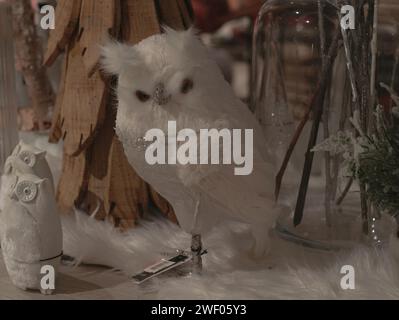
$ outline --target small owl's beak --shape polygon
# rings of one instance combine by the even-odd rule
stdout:
[[[167,104],[170,100],[170,95],[167,95],[164,84],[163,83],[159,83],[156,87],[155,89],[153,98],[154,102],[160,106],[163,106]]]

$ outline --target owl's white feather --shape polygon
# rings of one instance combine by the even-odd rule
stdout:
[[[149,183],[172,204],[180,224],[186,232],[194,233],[203,233],[215,226],[218,221],[225,219],[234,219],[250,224],[256,241],[255,250],[258,255],[268,250],[268,232],[280,208],[275,206],[272,194],[273,185],[272,166],[262,131],[256,119],[246,106],[237,98],[229,84],[225,81],[217,64],[210,57],[206,48],[192,30],[180,32],[165,28],[165,33],[149,37],[134,46],[112,43],[103,49],[103,66],[105,71],[118,76],[117,96],[118,100],[116,131],[130,163],[141,177]],[[225,128],[230,129],[254,129],[254,172],[248,176],[235,176],[232,165],[150,165],[145,161],[144,153],[137,148],[136,141],[152,128],[158,128],[167,134],[168,130],[168,121],[175,121],[179,130],[189,128],[197,132],[202,129]],[[162,91],[162,100],[159,99],[159,87]],[[183,90],[188,82],[190,90]]]

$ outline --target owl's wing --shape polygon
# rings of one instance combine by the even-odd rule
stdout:
[[[208,93],[202,95],[193,101],[192,106],[193,110],[202,110],[202,115],[211,120],[205,121],[206,126],[203,128],[215,128],[214,122],[225,123],[225,128],[246,130],[247,129],[253,130],[253,141],[254,153],[260,157],[256,160],[265,161],[271,163],[273,158],[270,151],[268,150],[266,141],[263,130],[255,116],[243,102],[235,96],[233,91],[229,84],[223,83],[222,88],[219,92],[213,88],[209,88]]]
[[[37,200],[37,209],[40,214],[37,219],[40,229],[41,234],[45,234],[45,239],[42,239],[42,257],[46,258],[60,254],[62,250],[63,242],[62,228],[60,216],[58,210],[53,186],[51,181],[46,178],[40,186],[40,191]]]
[[[221,106],[222,110],[226,110],[228,113],[228,117],[229,121],[235,128],[246,129],[252,129],[253,133],[254,153],[260,155],[262,160],[267,162],[271,162],[272,158],[270,152],[267,148],[267,145],[263,130],[255,116],[244,103],[237,98],[233,97],[231,100],[226,103],[222,103]]]
[[[40,237],[38,227],[36,221],[30,214],[27,209],[20,205],[19,203],[14,202],[7,205],[2,213],[1,222],[3,226],[2,231],[2,239],[1,243],[3,254],[17,261],[25,263],[35,263],[40,261]]]
[[[225,81],[219,70],[218,66],[215,63],[212,69],[207,71],[213,75],[201,80],[205,90],[201,91],[201,96],[197,96],[192,102],[198,105],[193,107],[193,109],[206,110],[210,118],[221,118],[231,124],[232,128],[237,129],[254,129],[254,147],[257,153],[260,154],[263,160],[269,162],[271,161],[270,151],[267,148],[265,136],[259,122],[249,108],[236,96],[234,91],[230,84]]]
[[[205,195],[211,201],[229,218],[254,225],[258,224],[271,225],[275,219],[279,209],[275,204],[273,196],[273,190],[272,167],[267,163],[256,163],[252,174],[247,176],[236,176],[230,169],[225,167],[203,179],[199,185],[200,192]]]

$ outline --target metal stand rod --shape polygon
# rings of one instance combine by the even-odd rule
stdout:
[[[202,270],[202,244],[201,235],[193,235],[192,238],[191,250],[193,255],[193,271],[199,274]]]

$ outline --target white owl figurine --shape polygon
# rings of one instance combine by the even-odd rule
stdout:
[[[133,46],[112,42],[103,48],[103,68],[106,73],[118,76],[117,96],[118,100],[116,128],[117,135],[123,144],[124,150],[130,163],[141,177],[172,204],[182,229],[193,235],[193,249],[198,255],[201,248],[199,237],[223,220],[237,220],[250,225],[254,239],[253,252],[255,256],[262,256],[269,251],[269,232],[281,207],[276,207],[273,195],[273,166],[270,162],[263,133],[256,119],[246,106],[237,98],[229,84],[225,81],[217,64],[210,58],[207,50],[192,29],[180,32],[165,28],[165,33],[152,36]],[[175,121],[178,129],[191,128],[195,133],[203,129],[218,129],[227,128],[231,133],[233,129],[253,129],[253,172],[248,175],[234,175],[233,165],[151,164],[146,161],[143,140],[148,130],[157,128],[170,135],[168,131],[168,121]]]
[[[62,256],[62,229],[57,207],[51,173],[46,165],[40,162],[45,161],[44,154],[21,143],[15,150],[12,156],[7,159],[5,173],[2,177],[1,198],[2,206],[0,214],[0,236],[2,253],[7,270],[14,285],[24,290],[31,289],[38,289],[44,294],[51,294],[53,290],[41,287],[41,267],[46,266],[53,266],[56,274]],[[35,150],[24,154],[19,151],[21,146],[27,150]],[[36,175],[36,169],[43,177]],[[25,156],[31,160],[19,158]]]

